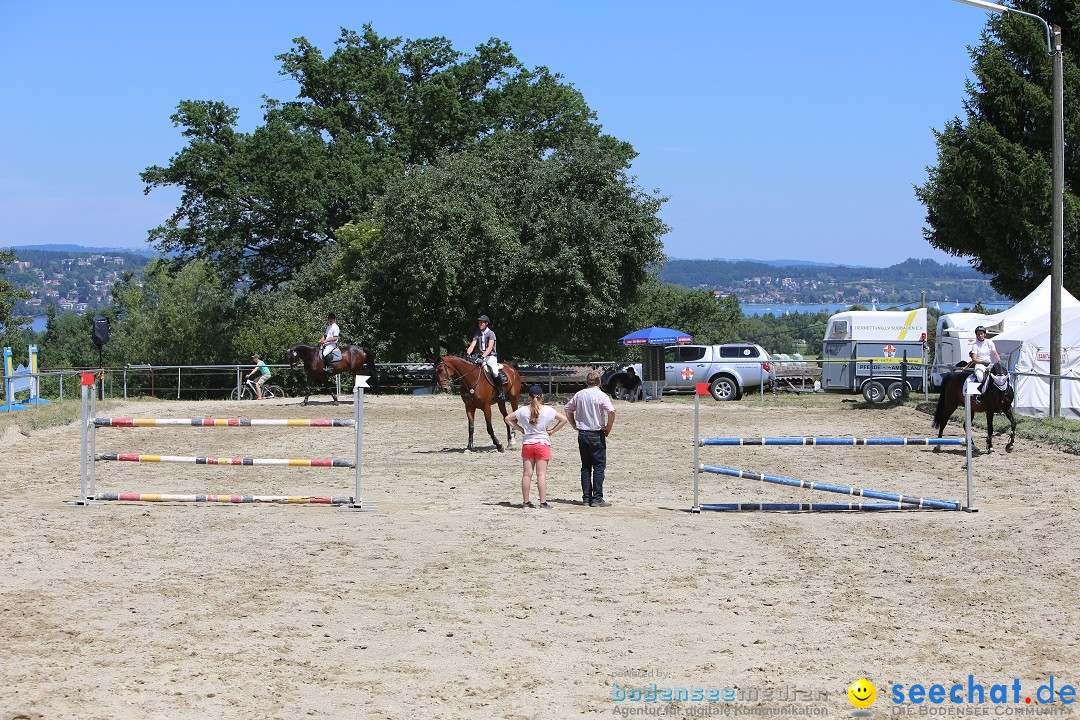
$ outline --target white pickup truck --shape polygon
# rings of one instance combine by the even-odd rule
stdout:
[[[775,381],[775,373],[770,356],[761,346],[750,343],[728,343],[717,345],[682,345],[665,347],[664,359],[664,393],[694,393],[697,383],[708,383],[711,396],[718,401],[739,399],[747,389],[755,389],[763,385],[770,389]],[[621,396],[626,374],[624,365],[606,373],[602,380],[602,387],[616,397]],[[632,365],[639,377],[643,377],[641,363]]]

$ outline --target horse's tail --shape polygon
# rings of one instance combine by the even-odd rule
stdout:
[[[371,379],[370,387],[374,393],[379,387],[379,380],[378,371],[375,362],[375,355],[374,350],[367,348],[362,348],[366,357],[366,367]]]
[[[937,429],[944,428],[950,418],[946,413],[947,397],[950,387],[956,377],[956,373],[948,373],[942,378],[941,389],[935,411],[932,426]]]

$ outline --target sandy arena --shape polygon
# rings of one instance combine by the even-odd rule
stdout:
[[[4,436],[2,553],[0,718],[552,718],[637,715],[675,717],[776,713],[851,716],[847,686],[862,676],[877,685],[876,717],[894,715],[893,685],[985,685],[1021,683],[1020,712],[1041,684],[1080,685],[1077,457],[1019,439],[1015,452],[976,456],[976,513],[691,514],[693,401],[621,404],[609,446],[608,509],[581,507],[576,438],[569,428],[555,435],[549,490],[554,510],[521,509],[519,452],[496,453],[478,426],[479,452],[465,455],[466,423],[458,396],[369,396],[365,399],[364,500],[377,503],[377,513],[350,513],[324,506],[151,504],[109,503],[98,509],[67,509],[79,485],[79,424],[25,435],[10,429]],[[780,448],[703,448],[704,463],[951,500],[964,500],[964,450],[917,448]],[[906,407],[867,407],[837,399],[833,405],[778,406],[753,400],[702,404],[703,436],[930,436],[930,417]],[[352,494],[352,470],[97,463],[98,491],[279,494]],[[100,429],[97,452],[351,458],[351,429],[169,428]],[[136,402],[102,413],[143,417],[352,417],[352,404],[301,406],[291,399],[272,402]],[[704,474],[702,502],[836,502],[846,498]],[[642,702],[654,684],[658,691],[724,693],[722,701]]]

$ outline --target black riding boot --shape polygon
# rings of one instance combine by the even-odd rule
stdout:
[[[507,400],[503,388],[503,383],[499,373],[495,372],[493,381],[495,390],[497,394],[498,399],[503,401]]]

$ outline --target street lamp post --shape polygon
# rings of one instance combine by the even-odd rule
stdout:
[[[986,0],[955,0],[962,3],[999,13],[1009,12],[1026,16],[1039,21],[1045,27],[1049,53],[1052,59],[1052,221],[1050,337],[1051,416],[1059,418],[1061,411],[1061,387],[1058,377],[1061,373],[1061,343],[1062,327],[1061,306],[1063,275],[1064,168],[1063,89],[1063,56],[1060,27],[1051,25],[1042,17]]]

